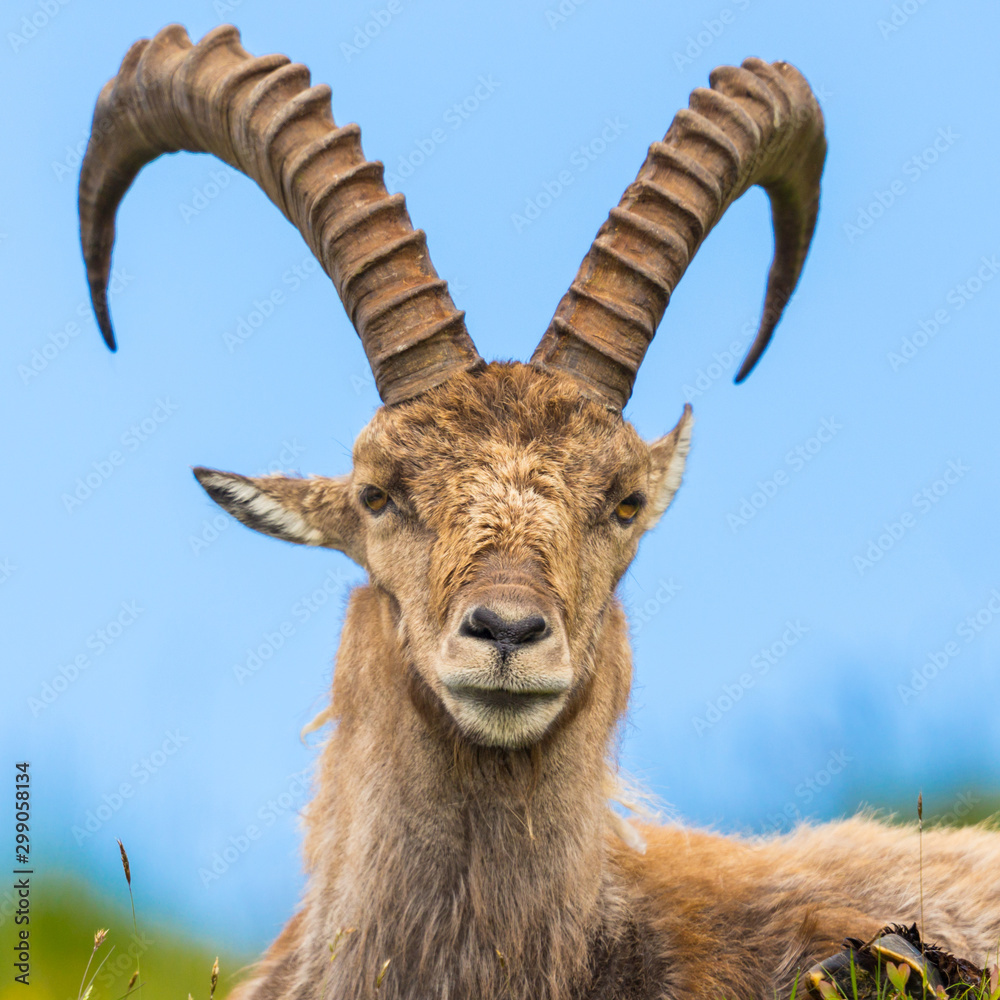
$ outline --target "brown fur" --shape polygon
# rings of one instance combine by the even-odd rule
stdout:
[[[673,433],[648,447],[620,416],[582,398],[571,381],[522,365],[496,365],[462,376],[404,405],[380,410],[356,443],[353,473],[340,479],[258,479],[197,470],[211,496],[252,526],[283,538],[342,549],[369,571],[370,585],[354,591],[344,624],[332,694],[333,729],[324,747],[306,823],[307,889],[299,911],[239,992],[239,998],[375,998],[376,975],[389,962],[378,997],[453,1000],[695,997],[740,999],[786,993],[797,972],[838,950],[844,935],[866,936],[888,921],[913,922],[919,915],[915,833],[859,818],[758,842],[672,827],[643,827],[644,855],[613,835],[607,798],[617,732],[626,709],[632,675],[626,621],[614,592],[643,535],[668,505],[680,480],[690,427],[687,412]],[[929,832],[924,841],[925,936],[980,962],[1000,940],[1000,835],[987,829]],[[506,676],[511,685],[526,684],[557,669],[568,685],[544,729],[463,716],[448,693],[449,673]],[[553,634],[499,665],[457,630],[469,606],[491,600],[544,614]],[[376,517],[359,498],[365,485],[387,490],[394,505]],[[646,503],[632,525],[615,521],[615,505],[638,491]]]

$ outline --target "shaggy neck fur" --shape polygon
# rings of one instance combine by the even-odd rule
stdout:
[[[378,998],[564,998],[576,995],[606,973],[608,958],[626,930],[606,847],[607,752],[629,690],[630,666],[623,614],[617,605],[609,607],[593,648],[595,664],[567,712],[539,747],[516,752],[481,749],[461,742],[408,665],[396,631],[391,598],[371,587],[357,591],[351,599],[338,657],[333,702],[336,730],[325,747],[318,777],[319,793],[309,809],[306,849],[311,878],[303,912],[276,947],[290,961],[282,967],[304,996],[370,997],[383,964],[389,960]]]

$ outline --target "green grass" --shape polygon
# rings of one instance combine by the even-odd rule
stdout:
[[[926,829],[938,826],[963,826],[972,825],[993,817],[1000,817],[1000,798],[996,794],[974,789],[925,797],[924,820]],[[894,822],[911,824],[916,818],[916,795],[912,800],[878,807],[877,814],[883,816],[892,816]],[[869,796],[860,800],[869,805],[886,801],[876,796]]]
[[[0,982],[0,1000],[13,1000],[29,996],[34,1000],[74,1000],[79,996],[81,979],[94,945],[94,935],[100,928],[110,930],[91,967],[91,975],[103,957],[109,956],[95,979],[90,1000],[117,1000],[125,993],[130,978],[136,967],[136,952],[140,952],[141,977],[129,995],[144,1000],[185,1000],[190,992],[196,1000],[208,998],[212,965],[217,954],[220,960],[220,976],[215,998],[220,1000],[238,983],[240,971],[256,957],[226,952],[209,941],[198,941],[174,928],[143,919],[142,902],[137,902],[138,943],[133,933],[132,915],[123,878],[122,901],[114,902],[100,897],[71,876],[33,880],[30,947],[32,952],[30,991],[14,981],[8,955],[12,955],[15,926],[9,917],[0,928],[0,943],[3,947],[5,972]]]
[[[841,985],[829,980],[815,985],[824,1000],[907,1000],[911,996],[935,1000],[1000,1000],[1000,974],[994,958],[975,985],[956,983],[947,989],[938,986],[938,994],[933,993],[922,972],[903,963],[887,962],[884,969],[880,961],[874,974],[861,977],[852,957],[850,965],[850,983]],[[909,823],[919,815],[922,819],[921,828],[969,826],[990,819],[995,825],[1000,819],[1000,799],[996,796],[972,789],[936,798],[937,809],[927,809],[922,801],[894,809],[878,810],[879,814],[890,818],[896,823]],[[794,1000],[799,985],[798,979],[791,995]],[[921,912],[923,907],[923,889],[921,884]]]
[[[947,988],[938,985],[936,994],[921,972],[903,963],[895,964],[889,960],[884,967],[880,964],[872,975],[862,975],[852,960],[850,967],[850,984],[840,985],[828,980],[819,984],[818,990],[823,1000],[938,1000],[1000,1000],[1000,970],[993,966],[984,971],[983,978],[976,984],[955,984]],[[798,977],[789,1000],[795,1000],[799,985]]]

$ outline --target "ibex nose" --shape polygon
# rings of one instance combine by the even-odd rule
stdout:
[[[464,619],[459,630],[462,635],[483,640],[493,643],[504,656],[514,651],[519,647],[540,640],[550,633],[545,617],[537,614],[514,620],[507,620],[497,613],[486,607],[480,606],[472,610]]]

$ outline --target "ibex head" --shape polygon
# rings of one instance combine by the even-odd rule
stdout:
[[[477,372],[463,372],[409,402],[381,408],[355,443],[353,473],[340,479],[270,477],[253,479],[201,469],[195,472],[214,500],[249,526],[287,540],[341,549],[367,570],[372,583],[392,597],[399,634],[421,679],[466,735],[481,743],[518,747],[537,740],[587,679],[597,629],[618,580],[634,556],[641,534],[655,523],[678,487],[689,441],[691,419],[688,411],[672,434],[648,447],[619,415],[583,397],[572,379],[523,365],[494,363]]]
[[[232,26],[218,27],[193,47],[182,28],[174,25],[133,47],[98,102],[94,134],[114,137],[91,142],[79,186],[82,239],[95,311],[107,343],[114,350],[106,297],[117,205],[141,167],[167,150],[209,151],[254,179],[300,231],[333,281],[365,347],[383,403],[354,446],[354,471],[341,478],[248,477],[200,468],[195,475],[214,500],[249,527],[284,540],[341,550],[368,571],[372,585],[385,595],[419,710],[474,743],[512,748],[536,744],[588,696],[602,630],[622,627],[613,590],[635,554],[639,539],[664,514],[680,483],[692,432],[689,406],[671,433],[647,445],[621,416],[640,364],[678,281],[702,241],[730,204],[752,185],[761,184],[771,197],[776,246],[759,333],[736,378],[743,380],[762,354],[800,274],[815,223],[825,146],[821,114],[807,83],[791,65],[753,60],[714,72],[710,89],[696,90],[601,229],[529,364],[483,362],[428,255],[423,231],[412,229],[402,196],[386,193],[381,164],[364,161],[356,125],[335,126],[326,85],[310,87],[308,69],[281,56],[249,57]]]

